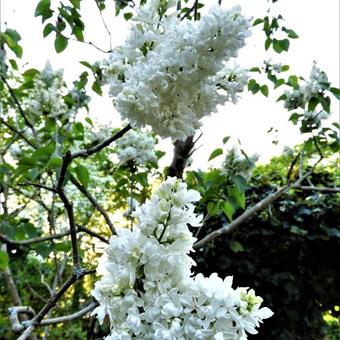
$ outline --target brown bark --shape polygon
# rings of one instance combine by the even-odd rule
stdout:
[[[187,161],[190,156],[195,143],[193,139],[193,136],[189,136],[185,141],[176,141],[174,144],[175,148],[174,149],[174,154],[172,162],[169,168],[169,170],[168,175],[172,177],[182,178],[183,177],[183,173],[186,166]]]

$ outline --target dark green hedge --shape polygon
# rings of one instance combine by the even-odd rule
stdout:
[[[264,304],[275,312],[274,316],[263,324],[259,335],[250,338],[256,339],[285,340],[301,340],[322,339],[326,332],[326,325],[322,317],[324,311],[329,310],[336,316],[335,306],[340,304],[340,202],[338,194],[326,194],[309,191],[294,190],[287,193],[278,201],[245,223],[232,235],[220,238],[194,254],[197,265],[196,270],[207,275],[215,271],[221,276],[234,275],[234,286],[248,286],[254,288],[258,294],[264,298]],[[282,181],[275,174],[275,169],[269,166],[256,169],[250,185],[246,192],[248,206],[256,202],[273,190],[273,183]],[[311,178],[314,185],[334,185],[334,173],[324,168]],[[207,220],[206,225],[200,237],[226,223],[226,217],[221,213]]]

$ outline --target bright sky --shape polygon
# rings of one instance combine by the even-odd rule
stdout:
[[[223,136],[232,136],[229,146],[240,140],[243,148],[248,154],[257,153],[261,155],[261,161],[266,161],[273,155],[281,154],[284,145],[292,146],[302,141],[297,128],[288,122],[289,114],[283,109],[282,104],[275,101],[279,93],[270,94],[268,99],[259,94],[254,96],[245,92],[237,105],[228,104],[220,108],[218,113],[204,119],[202,128],[203,136],[200,140],[201,147],[194,154],[193,167],[206,168],[209,155],[216,147],[221,147]],[[308,0],[279,0],[273,7],[275,14],[281,14],[285,19],[285,26],[296,31],[301,38],[291,41],[290,52],[279,55],[272,53],[272,61],[290,65],[292,73],[308,77],[313,61],[317,61],[319,67],[327,73],[334,87],[339,85],[339,0],[314,1]],[[48,58],[54,68],[64,68],[66,82],[70,84],[86,69],[78,62],[84,60],[91,62],[103,59],[106,55],[90,46],[76,42],[70,42],[69,47],[59,55],[54,52],[52,33],[46,40],[42,36],[42,27],[40,19],[33,17],[37,0],[1,0],[2,4],[2,22],[7,22],[8,27],[17,29],[21,35],[24,52],[23,61],[30,67],[42,68]],[[86,40],[91,41],[105,50],[109,49],[109,37],[102,24],[101,18],[93,0],[81,0],[83,17],[86,23]],[[264,50],[264,33],[257,30],[248,40],[247,46],[241,51],[238,62],[245,67],[260,65],[263,60],[270,57]],[[92,98],[91,111],[100,121],[115,127],[119,125],[119,115],[114,109],[108,96],[100,97],[93,93]],[[113,46],[123,42],[128,30],[128,24],[121,18],[114,17],[113,7],[104,12],[105,20],[111,32]],[[245,14],[255,18],[264,16],[268,7],[267,0],[223,0],[224,7],[229,7],[240,3]],[[170,140],[166,140],[161,143],[161,147],[168,152],[162,163],[168,165],[172,157]],[[333,114],[332,119],[338,121],[340,107],[333,101]],[[266,133],[270,128],[274,128],[271,133]],[[278,139],[278,144],[271,143]]]

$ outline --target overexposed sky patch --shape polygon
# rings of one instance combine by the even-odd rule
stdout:
[[[260,65],[264,59],[272,58],[271,61],[290,65],[292,73],[308,77],[313,61],[317,61],[319,67],[327,73],[334,86],[339,86],[339,0],[316,1],[304,0],[280,0],[271,7],[274,14],[280,14],[284,17],[286,26],[295,30],[301,38],[291,41],[290,51],[279,55],[274,53],[270,55],[264,51],[264,33],[254,29],[252,37],[248,38],[247,45],[241,52],[238,61],[244,67]],[[248,154],[257,153],[261,155],[261,160],[266,161],[273,155],[280,154],[285,145],[292,146],[302,141],[298,129],[288,122],[289,115],[281,103],[275,103],[280,92],[271,92],[268,99],[259,94],[254,96],[245,92],[237,105],[229,104],[219,108],[219,112],[203,119],[201,146],[194,155],[193,167],[206,168],[209,155],[216,147],[221,147],[223,136],[232,136],[230,146],[240,140],[244,149]],[[9,27],[17,29],[21,35],[24,51],[23,60],[27,67],[42,68],[49,59],[54,68],[64,68],[65,78],[69,85],[86,69],[78,62],[84,60],[92,62],[106,58],[107,54],[103,53],[88,45],[71,41],[68,48],[62,54],[55,54],[53,34],[45,39],[41,36],[43,27],[40,19],[33,16],[37,0],[2,0],[2,22],[6,22]],[[110,44],[109,36],[105,29],[94,0],[81,0],[83,18],[86,24],[86,40],[91,41],[105,50],[109,50]],[[112,106],[111,99],[106,96],[102,97],[92,94],[91,114],[105,124],[120,125],[119,115]],[[123,43],[128,30],[128,25],[122,17],[114,17],[113,0],[104,14],[105,20],[110,30],[113,46]],[[264,0],[223,0],[223,7],[230,7],[237,4],[241,5],[244,13],[255,18],[264,16],[268,8],[268,2]],[[164,165],[169,164],[172,157],[170,140],[165,140],[160,145],[168,151],[163,161]],[[339,106],[333,101],[333,120],[338,120]],[[272,128],[272,132],[266,133]]]

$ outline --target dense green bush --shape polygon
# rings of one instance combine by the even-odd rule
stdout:
[[[339,226],[340,216],[339,194],[333,194],[314,191],[291,190],[270,206],[242,225],[231,235],[218,238],[208,246],[198,250],[194,256],[197,263],[197,271],[206,274],[217,272],[220,276],[233,275],[235,286],[252,286],[276,314],[261,328],[261,333],[253,339],[300,340],[321,339],[329,329],[323,319],[323,312],[330,309],[335,317],[339,312],[333,308],[340,303],[340,264],[338,260],[340,241],[340,230]],[[285,157],[273,159],[269,165],[256,168],[246,192],[247,206],[254,204],[274,190],[275,186],[283,182],[288,162]],[[312,183],[319,186],[333,186],[335,179],[335,170],[330,167],[320,167],[311,179]],[[227,222],[227,218],[221,209],[208,219],[200,232],[200,237],[220,227]],[[210,187],[203,181],[207,174],[195,173],[188,177],[192,186],[203,188]],[[222,182],[217,184],[215,190],[231,190]],[[331,331],[336,335],[336,330]]]

